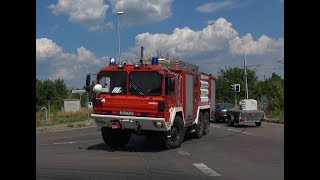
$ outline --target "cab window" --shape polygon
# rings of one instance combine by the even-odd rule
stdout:
[[[175,78],[173,77],[166,77],[165,80],[165,95],[169,96],[174,95],[175,85]]]

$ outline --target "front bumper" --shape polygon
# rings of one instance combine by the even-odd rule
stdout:
[[[120,124],[123,129],[137,129],[137,126],[139,126],[139,130],[163,131],[168,131],[170,128],[170,122],[165,122],[165,118],[142,117],[130,116],[107,115],[96,114],[90,114],[93,119],[95,123],[99,128],[104,127],[111,127],[111,122],[117,120]],[[162,124],[162,126],[160,127],[155,125],[157,122]]]

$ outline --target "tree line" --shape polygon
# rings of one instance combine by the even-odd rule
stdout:
[[[284,80],[277,74],[273,73],[271,77],[263,80],[259,80],[254,70],[247,69],[247,73],[248,93],[249,99],[256,99],[260,107],[265,104],[262,103],[267,103],[267,111],[272,114],[283,113],[284,105]],[[80,99],[80,94],[71,94],[72,89],[68,88],[62,79],[52,80],[40,80],[36,79],[36,110],[40,111],[42,107],[48,107],[48,103],[50,103],[50,108],[52,112],[61,110],[63,106],[63,99]],[[234,103],[236,97],[237,101],[245,98],[245,83],[244,79],[245,75],[243,69],[236,67],[232,67],[234,68],[220,69],[216,78],[216,102],[225,102]],[[89,101],[93,101],[95,95],[93,91],[94,81],[92,81],[90,87],[88,88],[89,92]],[[230,86],[233,84],[240,84],[240,91],[235,94],[231,91]],[[86,95],[84,92],[81,99],[81,105],[86,108],[87,101]],[[86,88],[84,84],[83,89]],[[84,83],[85,85],[85,78]]]
[[[67,87],[67,86],[64,81],[65,80],[58,78],[60,79],[54,80],[48,80],[50,79],[42,80],[36,79],[36,111],[40,111],[42,107],[44,107],[48,108],[48,107],[50,103],[50,111],[52,112],[56,112],[62,110],[64,99],[81,99],[81,106],[86,108],[87,102],[86,92],[81,95],[78,93],[73,94],[72,91],[73,89]],[[94,83],[93,81],[90,87],[91,91],[89,91],[89,101],[92,101],[94,97],[94,93],[92,90]],[[82,96],[81,98],[79,97]]]
[[[247,69],[248,99],[256,99],[260,108],[264,107],[267,112],[268,113],[276,115],[283,113],[284,107],[284,80],[278,75],[274,73],[270,77],[263,80],[259,80],[254,70]],[[242,99],[246,99],[245,92],[245,74],[243,69],[236,67],[232,68],[220,69],[217,77],[216,84],[216,102],[225,102],[234,103],[236,98],[238,103]],[[231,92],[231,84],[240,84],[240,92]]]

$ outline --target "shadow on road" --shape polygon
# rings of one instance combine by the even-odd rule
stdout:
[[[121,147],[119,146],[110,146],[104,143],[100,143],[98,144],[92,145],[86,148],[88,150],[99,150],[112,152],[115,151],[139,152],[158,152],[163,151],[166,149],[157,142],[151,142],[146,139],[146,136],[136,135],[137,134],[132,134],[130,139],[127,145]],[[214,140],[217,140],[225,138],[229,138],[233,136],[235,136],[244,132],[249,128],[261,128],[254,125],[237,125],[232,128],[240,128],[238,129],[242,132],[233,132],[230,134],[225,135],[221,136],[211,137],[209,138],[210,134],[214,133],[214,130],[210,130],[210,132],[206,135],[199,139],[195,138],[193,134],[186,133],[184,140],[182,144],[194,144],[206,142]],[[226,123],[218,123],[220,124],[227,127],[231,127]]]
[[[127,145],[123,146],[110,146],[105,143],[101,143],[87,147],[86,149],[89,150],[100,150],[112,152],[117,151],[137,152],[159,152],[165,150],[165,149],[158,144],[147,141],[145,136],[141,136],[133,134],[132,134],[129,141]]]

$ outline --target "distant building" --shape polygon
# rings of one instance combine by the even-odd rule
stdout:
[[[80,100],[78,99],[64,99],[64,112],[79,112],[81,109]]]

